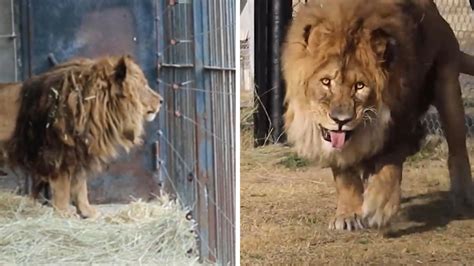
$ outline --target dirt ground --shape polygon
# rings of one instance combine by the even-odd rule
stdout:
[[[447,196],[449,181],[445,158],[446,148],[440,141],[434,141],[419,154],[411,158],[405,165],[402,186],[402,210],[390,229],[383,232],[371,229],[358,232],[339,232],[327,230],[328,222],[334,213],[336,206],[336,196],[330,169],[321,169],[295,156],[288,147],[278,146],[270,146],[254,149],[247,144],[242,143],[241,166],[241,261],[243,265],[268,264],[306,264],[317,265],[321,264],[342,265],[352,264],[391,265],[395,264],[414,265],[422,264],[439,265],[474,265],[474,210],[465,210],[460,214],[452,214]],[[245,132],[241,139],[245,140]]]

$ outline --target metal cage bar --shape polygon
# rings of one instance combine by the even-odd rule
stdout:
[[[162,139],[160,143],[160,154],[162,162],[160,178],[166,191],[174,193],[191,211],[190,216],[198,222],[197,234],[201,258],[205,260],[215,261],[220,265],[235,265],[235,259],[235,167],[235,117],[236,108],[234,103],[235,91],[235,0],[176,1],[168,0],[158,0],[157,20],[159,25],[158,66],[158,83],[168,105],[162,124]]]

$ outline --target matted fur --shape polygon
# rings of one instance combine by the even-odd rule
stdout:
[[[12,166],[21,168],[34,175],[49,179],[64,176],[76,177],[98,172],[104,165],[117,156],[121,149],[129,150],[141,142],[146,114],[150,107],[148,101],[153,101],[153,108],[159,108],[160,96],[151,91],[140,67],[130,57],[105,57],[97,60],[87,59],[78,59],[59,65],[44,73],[27,80],[23,85],[21,94],[22,102],[19,112],[15,131],[8,147],[9,160]]]

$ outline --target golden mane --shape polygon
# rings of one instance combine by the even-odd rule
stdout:
[[[329,229],[352,231],[369,227],[385,227],[400,208],[403,165],[407,157],[419,150],[419,145],[425,133],[421,121],[429,106],[433,105],[439,113],[449,150],[448,165],[454,206],[474,205],[474,189],[466,144],[465,116],[461,98],[460,73],[473,74],[474,57],[460,51],[459,44],[451,27],[439,13],[434,2],[430,0],[312,0],[296,17],[290,28],[282,54],[283,76],[287,83],[285,126],[289,141],[295,145],[298,154],[314,159],[331,168],[337,191],[337,206],[334,217],[329,222]]]
[[[397,118],[402,102],[409,103],[411,97],[410,84],[419,81],[415,72],[410,73],[410,67],[416,57],[411,29],[423,15],[416,9],[411,10],[412,5],[425,5],[430,1],[424,0],[415,1],[393,0],[369,1],[358,0],[350,1],[316,0],[308,3],[306,7],[301,9],[290,26],[283,48],[282,59],[282,68],[287,87],[285,102],[287,106],[285,117],[285,128],[290,142],[294,143],[299,154],[303,156],[318,160],[325,165],[331,164],[342,166],[349,165],[375,154],[382,149],[385,139],[385,132],[392,120]],[[358,141],[358,145],[352,145],[340,153],[327,154],[321,148],[321,139],[318,126],[309,110],[308,82],[315,72],[325,67],[327,60],[338,57],[345,64],[352,61],[357,61],[361,69],[375,80],[376,107],[380,114],[380,120],[363,130],[359,130],[352,140]],[[388,42],[396,42],[402,51],[396,51],[399,56],[389,67],[379,60],[381,54],[385,53]],[[401,13],[400,9],[409,10]]]

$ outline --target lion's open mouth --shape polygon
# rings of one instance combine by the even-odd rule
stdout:
[[[342,149],[345,144],[350,138],[352,134],[352,131],[344,131],[342,130],[338,131],[330,130],[325,128],[320,125],[321,133],[324,140],[329,142],[331,143],[333,148],[340,149]]]
[[[150,122],[154,120],[156,117],[158,112],[156,111],[148,111],[146,117],[146,121]]]

